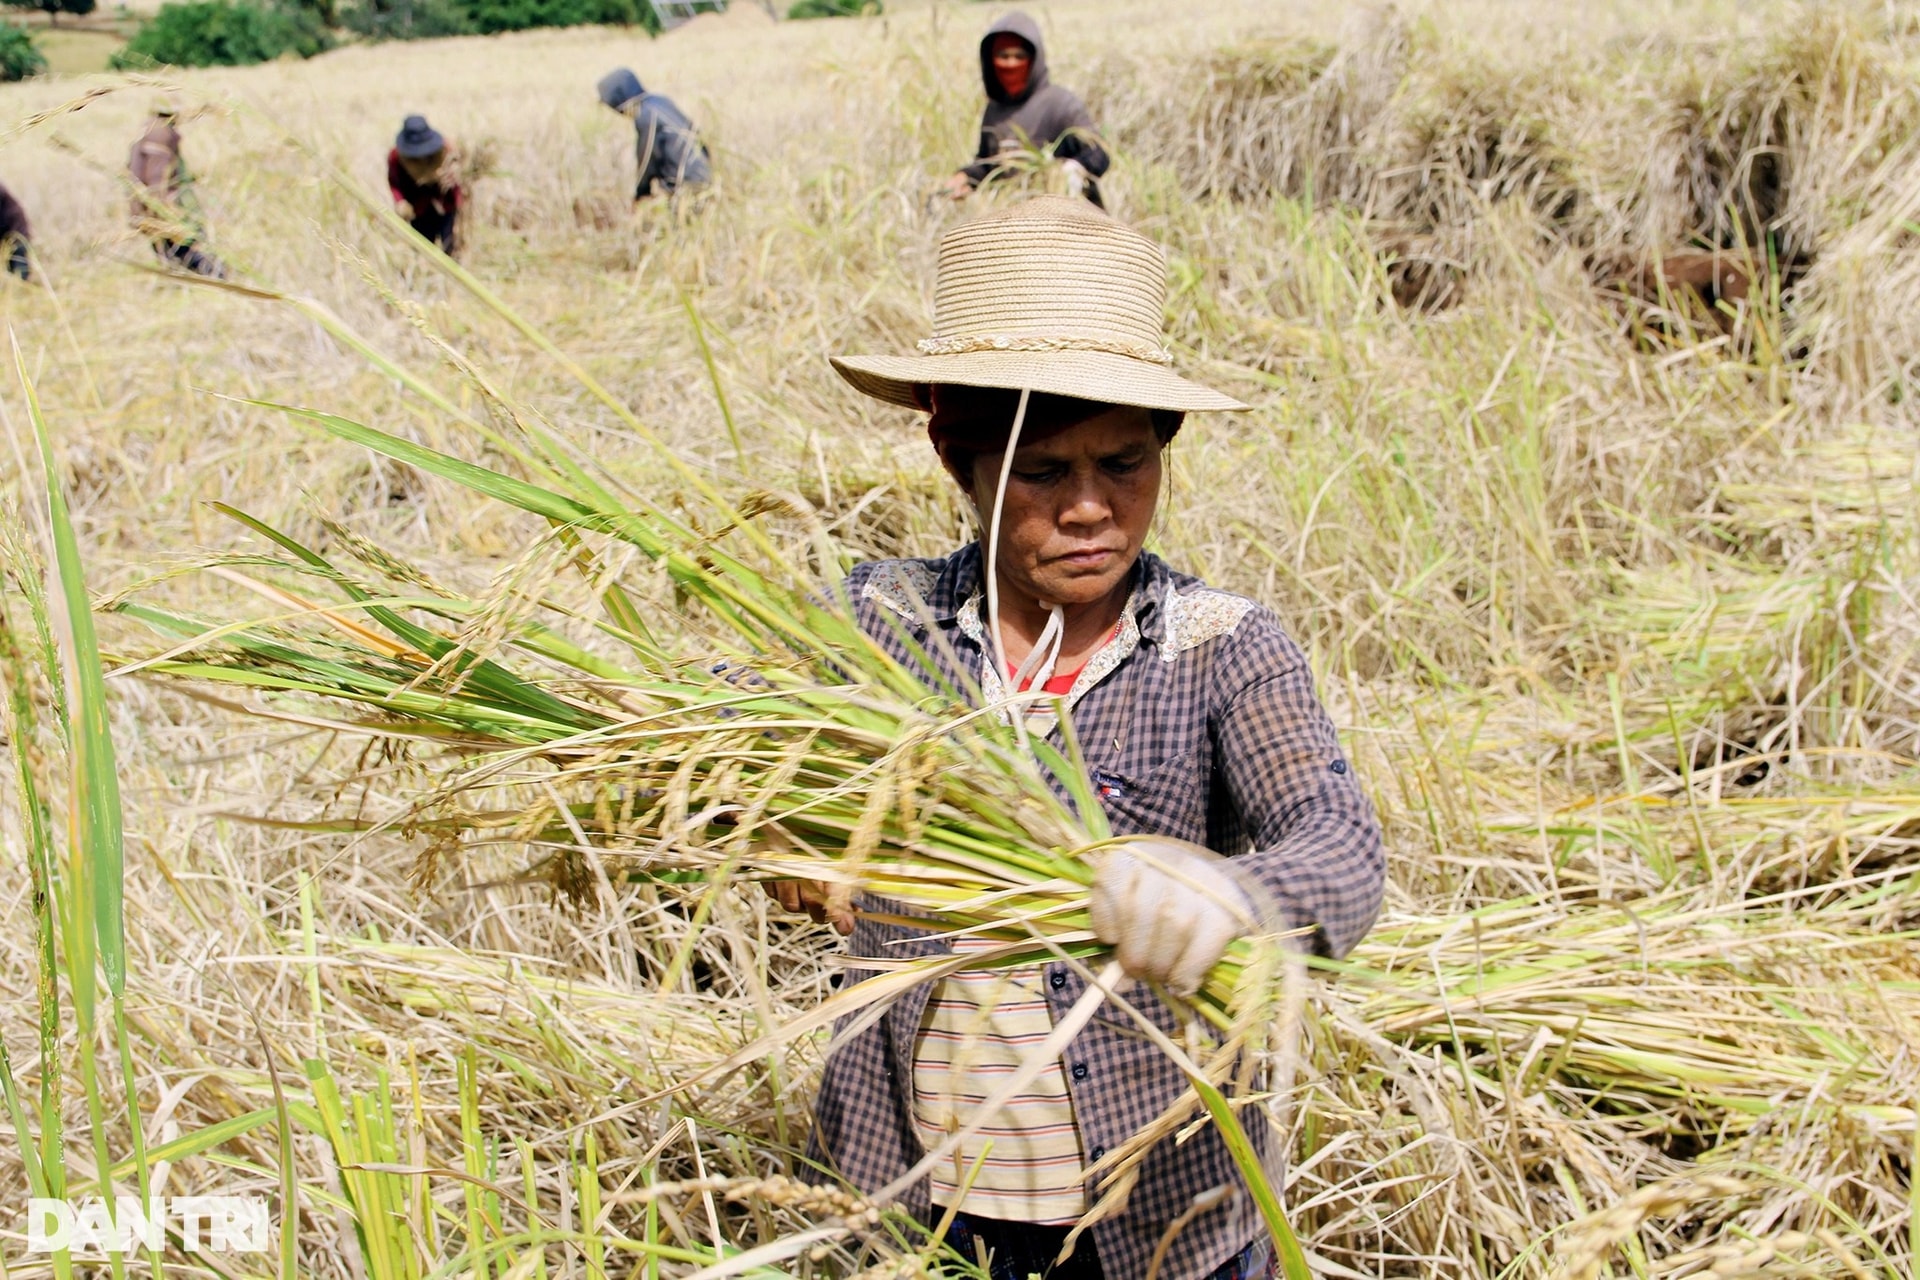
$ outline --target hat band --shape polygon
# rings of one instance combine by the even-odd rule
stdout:
[[[945,355],[995,351],[1043,352],[1050,351],[1088,351],[1119,355],[1156,364],[1170,365],[1174,362],[1171,349],[1120,339],[1023,335],[965,335],[922,339],[916,345],[923,355]]]

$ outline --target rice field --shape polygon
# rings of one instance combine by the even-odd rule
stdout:
[[[883,18],[773,24],[748,7],[664,37],[582,30],[342,49],[307,62],[139,81],[75,76],[0,88],[0,177],[33,214],[45,286],[0,288],[21,374],[5,379],[0,498],[9,777],[0,805],[0,1033],[10,1085],[0,1144],[0,1275],[86,1271],[23,1246],[32,1189],[260,1193],[276,1205],[270,1253],[163,1257],[161,1273],[338,1277],[973,1274],[893,1215],[795,1182],[836,968],[831,931],[783,915],[750,880],[778,859],[692,830],[700,799],[752,770],[674,773],[681,760],[738,761],[773,704],[733,690],[723,719],[692,674],[745,644],[714,595],[749,583],[796,617],[810,583],[868,555],[944,554],[968,529],[914,417],[855,398],[826,367],[827,352],[904,350],[925,333],[937,236],[969,211],[927,197],[973,144],[982,5],[896,0]],[[1919,1251],[1920,593],[1913,385],[1920,348],[1920,14],[1907,4],[1287,5],[1219,0],[1178,16],[1143,0],[1038,3],[1056,79],[1083,93],[1116,146],[1109,205],[1168,246],[1178,365],[1256,407],[1181,433],[1154,545],[1177,566],[1272,605],[1303,645],[1386,827],[1392,874],[1382,923],[1346,962],[1268,979],[1256,1004],[1283,1087],[1265,1100],[1292,1153],[1281,1195],[1308,1267],[1328,1277],[1911,1277]],[[117,174],[153,94],[182,103],[186,154],[234,288],[164,278],[127,226]],[[418,110],[465,145],[480,171],[462,273],[442,269],[385,215],[380,166],[401,116]],[[591,87],[621,62],[684,106],[711,141],[720,184],[697,204],[629,209],[632,136]],[[955,769],[821,782],[848,847],[904,793],[1053,831],[985,740]],[[43,658],[86,648],[46,575],[56,558],[27,387],[46,430],[108,676],[99,696]],[[258,637],[390,675],[379,708],[259,679],[318,669],[242,647]],[[606,506],[570,542],[537,510],[482,495],[458,462]],[[1717,301],[1661,283],[1657,262],[1711,250],[1739,263],[1752,288]],[[632,693],[701,749],[662,755],[602,732]],[[911,718],[877,691],[825,739],[845,762]],[[68,927],[124,887],[124,960]],[[648,816],[607,799],[610,778],[680,797]],[[415,639],[397,646],[354,592],[390,602]],[[118,779],[124,838],[98,818],[103,771]]]

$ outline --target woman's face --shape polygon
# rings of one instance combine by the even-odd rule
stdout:
[[[1035,443],[1022,443],[1014,453],[1004,498],[996,558],[1002,584],[1046,605],[1075,606],[1095,603],[1117,591],[1137,561],[1154,516],[1162,477],[1162,448],[1146,409],[1117,406]],[[954,472],[985,523],[990,520],[1003,454],[975,455],[969,474]]]
[[[1025,42],[1018,37],[1008,34],[1002,34],[995,37],[992,46],[992,60],[997,69],[1012,70],[1024,67],[1031,63],[1032,54]]]
[[[1016,97],[1025,92],[1031,71],[1032,51],[1020,37],[1005,32],[995,37],[991,47],[991,57],[995,74],[1004,92]]]
[[[436,176],[443,162],[445,153],[443,148],[423,157],[401,157],[402,166],[415,181],[422,182],[430,180]]]

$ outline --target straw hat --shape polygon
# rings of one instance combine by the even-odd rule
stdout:
[[[1082,200],[1042,195],[952,229],[941,239],[934,303],[934,335],[920,342],[918,356],[832,356],[833,366],[857,391],[889,403],[918,408],[914,385],[936,383],[1035,391],[1108,403],[1174,410],[1241,410],[1247,405],[1174,374],[1163,332],[1167,266],[1158,245]]]

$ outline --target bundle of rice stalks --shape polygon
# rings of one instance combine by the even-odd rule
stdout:
[[[591,623],[633,650],[632,666],[604,658],[537,619],[497,617],[472,600],[433,590],[404,563],[388,559],[384,572],[413,579],[406,595],[371,586],[275,528],[233,513],[289,555],[278,567],[332,584],[346,599],[318,600],[226,565],[221,572],[284,606],[282,620],[218,628],[131,601],[121,610],[182,637],[186,643],[140,665],[172,674],[359,703],[381,733],[436,741],[475,760],[448,794],[519,784],[543,767],[592,796],[579,804],[517,811],[528,826],[579,851],[626,850],[646,872],[704,871],[737,857],[768,873],[823,870],[820,858],[845,859],[847,880],[878,876],[907,900],[933,909],[1026,883],[1056,887],[1088,877],[1077,856],[1097,840],[1068,807],[1054,800],[1004,724],[980,715],[949,723],[935,703],[828,601],[789,593],[718,548],[722,534],[701,538],[586,489],[586,500],[523,483],[340,419],[318,419],[331,430],[552,519],[583,559],[575,530],[600,532],[660,556],[678,589],[735,631],[735,643],[692,660],[670,657],[618,587],[603,582],[608,618]],[[1042,849],[1011,872],[984,856],[1001,844]],[[910,853],[948,870],[871,860],[883,850]],[[1069,761],[1036,743],[1044,762],[1071,778]],[[536,594],[537,610],[567,611],[558,600]],[[950,780],[959,761],[969,766],[965,782]],[[695,550],[668,550],[680,536]]]
[[[1462,915],[1389,921],[1344,964],[1341,980],[1308,1015],[1305,1090],[1293,1108],[1298,1144],[1288,1205],[1303,1236],[1356,1268],[1434,1248],[1481,1260],[1475,1274],[1562,1275],[1590,1246],[1581,1218],[1597,1205],[1636,1203],[1636,1187],[1675,1178],[1740,1179],[1712,1202],[1675,1204],[1624,1234],[1640,1274],[1685,1275],[1702,1242],[1772,1241],[1789,1251],[1800,1234],[1837,1231],[1882,1265],[1870,1274],[1901,1275],[1903,1170],[1913,1151],[1915,1077],[1909,1047],[1916,1028],[1913,876],[1909,873],[1859,878],[1834,894],[1807,891],[1723,907],[1679,891],[1619,904],[1521,901]]]
[[[442,749],[454,764],[399,823],[456,845],[468,833],[546,850],[547,875],[558,887],[579,888],[600,873],[709,882],[715,891],[735,876],[815,879],[870,894],[914,925],[996,941],[993,951],[904,964],[835,996],[676,1088],[762,1059],[770,1049],[951,971],[1063,958],[1105,968],[1055,1034],[1062,1044],[1108,1000],[1120,973],[1091,934],[1085,893],[1107,825],[1069,736],[1066,754],[1024,733],[1023,712],[970,711],[957,689],[930,694],[798,571],[762,571],[725,547],[731,538],[782,559],[741,510],[722,529],[701,533],[645,502],[619,502],[536,427],[520,460],[555,488],[524,482],[335,416],[303,414],[333,434],[551,521],[557,546],[594,578],[604,617],[573,617],[628,648],[631,666],[603,657],[537,618],[489,608],[434,587],[429,576],[366,544],[357,551],[389,584],[376,587],[260,520],[229,512],[282,551],[275,574],[327,583],[331,599],[229,562],[218,572],[281,606],[277,618],[217,625],[130,600],[119,608],[180,641],[138,668],[273,694],[273,714]],[[1218,1039],[1184,1064],[1195,1093],[1242,1165],[1292,1275],[1304,1275],[1278,1200],[1220,1086],[1245,1052],[1263,1050],[1281,953],[1274,939],[1236,941],[1192,1002]],[[656,562],[713,629],[701,658],[678,658],[656,638],[630,598],[598,568],[606,556],[586,540],[633,549]],[[1188,1114],[1185,1105],[1110,1156],[1112,1197],[1124,1198],[1129,1172]],[[357,723],[287,706],[288,699],[342,701],[362,709]],[[1038,1053],[994,1095],[1011,1097],[1047,1060]],[[993,1103],[910,1176],[946,1155],[998,1108]],[[570,613],[558,598],[533,590],[526,601],[538,613]]]
[[[1406,21],[1389,11],[1341,44],[1311,39],[1256,40],[1221,48],[1171,79],[1143,73],[1136,59],[1111,57],[1096,67],[1090,105],[1104,127],[1142,160],[1169,165],[1181,175],[1184,188],[1196,194],[1258,200],[1277,194],[1351,205],[1363,204],[1377,166],[1376,134],[1406,73],[1413,35]],[[1177,107],[1143,88],[1176,83],[1181,99]]]
[[[1887,1100],[1911,1096],[1903,1044],[1920,1022],[1909,902],[1920,883],[1909,871],[1751,903],[1704,907],[1679,893],[1568,915],[1560,904],[1514,903],[1461,916],[1388,925],[1350,959],[1343,997],[1371,1030],[1413,1050],[1439,1043],[1463,1055],[1465,1065],[1502,1044],[1530,1046],[1506,1084],[1523,1096],[1544,1084],[1607,1110],[1632,1114],[1649,1128],[1693,1132],[1705,1112],[1714,1116],[1714,1141],[1730,1142],[1784,1105],[1807,1105],[1875,1123],[1895,1147],[1906,1142],[1916,1116],[1912,1106]]]
[[[1719,493],[1727,508],[1727,522],[1736,531],[1774,538],[1789,555],[1818,543],[1823,554],[1831,557],[1837,543],[1859,542],[1873,559],[1885,552],[1890,536],[1904,523],[1898,518],[1912,508],[1915,489],[1913,452],[1881,433],[1856,426],[1783,452],[1778,471],[1765,477],[1723,484]]]
[[[1822,557],[1801,556],[1788,567],[1756,570],[1718,557],[1659,570],[1617,573],[1614,594],[1597,598],[1587,612],[1596,630],[1605,633],[1607,656],[1635,663],[1647,688],[1659,687],[1669,711],[1643,732],[1660,734],[1659,721],[1691,724],[1725,712],[1766,713],[1766,748],[1847,747],[1905,739],[1908,719],[1899,691],[1908,679],[1910,626],[1895,607],[1901,587],[1887,571],[1889,550],[1884,528],[1863,528],[1853,548],[1827,543]],[[1775,486],[1742,486],[1759,497]],[[1848,512],[1835,512],[1835,524],[1849,522]]]

